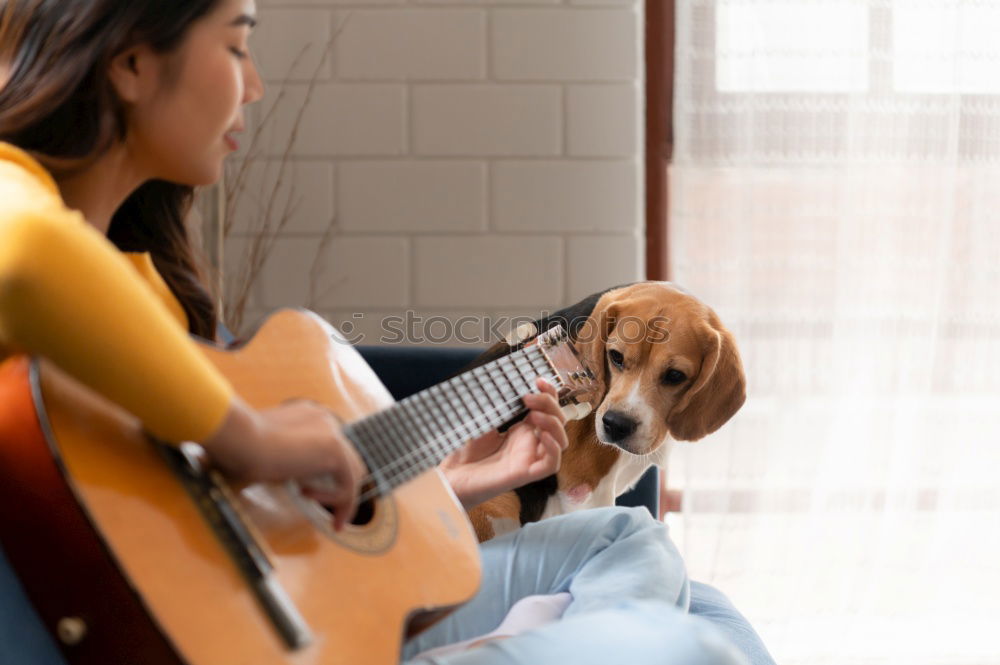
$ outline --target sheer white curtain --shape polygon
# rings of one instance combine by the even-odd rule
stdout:
[[[675,92],[675,160],[671,170],[671,258],[675,279],[713,306],[738,337],[749,379],[749,401],[733,421],[705,442],[675,447],[668,484],[685,492],[683,513],[670,518],[693,577],[715,583],[752,619],[781,665],[1000,665],[1000,2],[857,0],[677,0],[678,55]]]

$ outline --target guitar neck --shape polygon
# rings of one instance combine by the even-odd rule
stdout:
[[[379,494],[385,494],[436,465],[471,439],[482,435],[516,418],[525,411],[521,398],[526,394],[538,391],[534,381],[541,376],[558,387],[561,379],[537,345],[528,347],[462,374],[402,400],[389,408],[345,426],[345,433],[354,444],[366,462]]]

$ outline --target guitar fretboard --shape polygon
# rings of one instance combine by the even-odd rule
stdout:
[[[558,387],[558,378],[538,346],[531,346],[476,368],[404,399],[387,409],[345,426],[345,433],[355,445],[366,463],[378,494],[384,494],[431,468],[471,439],[487,433],[524,412],[521,396],[538,391],[534,381],[541,376]]]

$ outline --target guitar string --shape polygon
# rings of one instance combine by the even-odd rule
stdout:
[[[428,461],[436,459],[441,453],[432,449],[443,441],[452,447],[452,452],[462,446],[470,439],[489,431],[489,429],[479,429],[492,423],[493,418],[503,410],[511,408],[522,399],[523,395],[501,404],[475,417],[472,422],[464,423],[456,429],[443,432],[405,455],[378,470],[389,486],[390,491],[398,480],[407,479],[407,475]],[[378,495],[383,488],[377,487],[362,494],[360,500],[364,501]],[[404,468],[400,472],[388,475],[386,471],[413,461],[417,463]],[[365,480],[371,480],[375,474],[370,474]],[[463,429],[466,435],[457,437],[455,435],[460,435]],[[478,429],[470,429],[470,425],[476,425]],[[551,383],[551,377],[543,377]]]
[[[388,464],[377,469],[378,475],[383,475],[387,472],[394,469],[402,464],[408,463],[416,457],[421,457],[418,463],[423,463],[442,453],[446,456],[456,448],[449,451],[444,447],[439,445],[443,440],[453,447],[456,442],[462,444],[469,439],[474,438],[478,429],[470,429],[470,425],[483,426],[478,421],[484,418],[486,419],[486,424],[490,423],[493,417],[503,409],[511,406],[517,403],[524,396],[519,394],[512,381],[508,381],[510,392],[515,395],[513,399],[509,401],[500,403],[500,405],[489,410],[484,410],[482,414],[475,416],[470,422],[465,422],[459,421],[458,427],[452,427],[445,418],[445,421],[449,428],[445,430],[440,434],[432,439],[422,442],[414,449],[397,458]],[[542,377],[555,385],[552,379],[557,377],[557,372],[555,376],[544,376],[541,370],[550,371],[554,370],[542,354],[538,354],[534,360],[541,361],[541,367],[535,368],[539,373],[536,378]],[[486,376],[497,390],[497,393],[504,399],[503,395],[504,391],[497,385],[492,373],[486,372]],[[380,444],[385,442],[380,440],[374,427],[369,423],[366,427],[375,434],[371,441],[365,442],[368,443]],[[409,472],[418,465],[414,465],[414,467],[407,468],[403,472],[390,477],[393,482],[403,477]],[[392,412],[391,411],[381,412],[363,420],[362,423],[369,420],[376,420]],[[456,434],[461,436],[457,441],[447,441],[447,438]],[[536,392],[536,390],[530,387],[522,378],[522,382],[524,382],[528,392]],[[428,393],[433,401],[441,403],[433,394]],[[365,478],[366,481],[372,479],[377,473],[373,473]],[[445,385],[456,379],[452,379],[429,390]],[[378,451],[382,452],[389,448],[395,448],[390,445]],[[437,451],[433,450],[436,446],[440,449]],[[462,435],[462,430],[466,432]]]
[[[395,466],[410,460],[417,454],[431,448],[430,452],[446,456],[448,452],[441,446],[439,451],[433,450],[435,444],[440,442],[441,434],[461,430],[466,423],[460,418],[449,418],[449,410],[453,407],[452,400],[441,387],[449,383],[433,386],[416,397],[402,401],[389,410],[377,413],[356,423],[353,427],[358,434],[366,439],[360,442],[367,444],[368,456],[379,465],[365,480],[393,471]],[[398,431],[393,417],[402,414],[420,429],[425,423],[427,432],[421,432],[421,437],[414,440],[418,447],[404,447],[409,437],[394,435],[386,429],[390,427]],[[425,449],[421,451],[421,438]],[[389,460],[385,460],[388,453]]]
[[[364,502],[398,486],[395,481],[407,479],[408,474],[421,466],[425,462],[435,459],[440,454],[427,448],[443,442],[447,445],[455,446],[453,452],[466,443],[470,439],[462,438],[452,438],[456,431],[448,431],[443,433],[382,468],[380,472],[392,467],[396,467],[403,463],[416,462],[392,475],[384,474],[384,478],[388,487],[369,490],[360,494],[359,501]],[[492,416],[500,413],[503,407],[513,407],[521,398],[503,404],[501,408],[492,409]],[[481,426],[490,424],[492,419],[490,411],[474,418],[478,421],[483,417],[487,418],[484,423],[476,423]],[[372,473],[365,477],[366,482],[374,477]],[[483,434],[491,430],[484,429]],[[471,430],[470,435],[477,430]],[[468,438],[476,438],[474,435]],[[466,429],[464,425],[461,429]]]
[[[493,405],[490,409],[484,410],[469,421],[462,423],[457,427],[441,430],[436,436],[423,442],[413,449],[378,469],[378,474],[393,482],[404,476],[420,464],[436,457],[446,456],[455,449],[455,443],[461,444],[479,434],[481,428],[490,424],[501,412],[508,411],[520,401],[523,395],[518,395],[513,398]],[[375,436],[362,443],[378,444],[384,443]],[[416,460],[417,464],[412,467],[405,468],[397,474],[398,468]],[[554,377],[545,377],[550,383]],[[370,474],[367,480],[376,474]],[[502,420],[496,424],[502,424]]]
[[[381,475],[410,460],[416,455],[437,444],[451,432],[461,433],[464,428],[470,434],[469,425],[475,424],[484,416],[477,416],[470,422],[466,422],[459,418],[456,410],[450,415],[457,416],[449,419],[449,408],[453,409],[451,397],[445,394],[445,388],[455,381],[457,377],[432,387],[423,393],[418,399],[424,402],[421,409],[412,408],[414,400],[404,400],[399,404],[405,404],[422,416],[425,421],[441,434],[418,444],[418,448],[407,451],[393,445],[391,441],[383,441],[377,429],[386,429],[381,419],[388,419],[397,409],[391,409],[364,419],[355,427],[360,434],[370,439],[367,443],[375,444],[377,453],[388,453],[396,455],[394,460],[376,470]],[[501,369],[500,376],[504,377],[504,362],[510,362],[501,357],[492,368],[488,365],[472,371],[482,370],[478,378],[485,386],[485,380],[492,384],[498,397],[502,400],[507,400],[506,393],[512,394],[515,401],[520,398],[518,391],[509,380],[506,391],[498,384],[494,370]],[[526,356],[533,355],[536,362],[540,365],[537,370],[541,376],[544,371],[550,372],[554,370],[543,355],[536,348],[533,353],[518,354]],[[428,419],[427,403],[436,407],[437,415]],[[498,412],[486,410],[484,414],[488,418]],[[501,402],[501,407],[507,407],[506,403]],[[443,393],[447,401],[440,399]],[[527,391],[532,392],[531,388],[526,385]],[[445,456],[449,453],[441,448]]]

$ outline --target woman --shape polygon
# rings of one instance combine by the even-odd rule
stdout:
[[[213,338],[216,324],[212,301],[199,282],[183,222],[193,187],[216,181],[243,125],[243,107],[260,99],[264,90],[246,46],[256,10],[252,0],[0,0],[0,356],[19,351],[44,355],[89,387],[137,415],[150,432],[167,441],[198,440],[229,475],[252,481],[333,476],[337,490],[311,490],[333,509],[338,529],[353,515],[364,466],[326,410],[302,401],[258,412],[243,403],[196,349],[187,333]],[[683,565],[661,526],[642,511],[608,510],[583,513],[541,523],[483,547],[485,581],[480,595],[444,622],[405,646],[405,656],[486,633],[498,625],[511,605],[532,594],[572,593],[562,620],[524,634],[420,661],[439,663],[541,663],[568,656],[578,663],[640,662],[731,663],[740,658],[706,623],[687,617],[688,587]],[[495,432],[470,443],[442,467],[465,506],[554,472],[567,441],[553,387],[539,383],[542,393],[524,398],[530,415],[502,441]],[[13,662],[32,662],[23,653]]]

